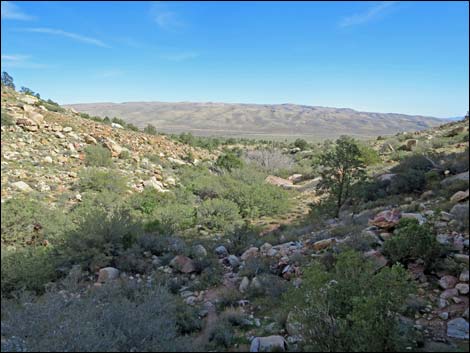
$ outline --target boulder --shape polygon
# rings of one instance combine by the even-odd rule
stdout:
[[[295,320],[293,312],[289,312],[287,317],[286,320],[285,326],[287,333],[291,336],[298,336],[301,334],[301,330],[302,326],[301,323]]]
[[[195,257],[202,258],[207,256],[207,251],[203,245],[199,244],[196,244],[192,249],[192,253],[194,256]]]
[[[123,150],[123,148],[113,140],[109,138],[105,138],[105,140],[103,143],[105,147],[109,149],[114,157],[116,157],[120,155]]]
[[[369,225],[371,225],[384,229],[393,229],[399,222],[401,218],[401,214],[400,210],[396,209],[391,209],[393,210],[389,210],[383,211],[376,215],[373,219],[369,221]]]
[[[23,192],[30,192],[34,190],[26,183],[22,181],[20,181],[10,184],[16,189]]]
[[[301,174],[294,174],[290,176],[286,179],[294,183],[298,183],[298,182],[302,181],[303,175]]]
[[[317,251],[320,251],[328,248],[332,245],[336,243],[336,239],[334,238],[327,238],[329,239],[324,239],[316,242],[312,244],[313,249]]]
[[[379,251],[375,250],[370,250],[364,254],[364,256],[372,261],[376,270],[378,270],[384,267],[388,264],[388,261]]]
[[[377,179],[382,182],[389,182],[397,175],[393,173],[387,173],[385,174],[384,174],[377,176]]]
[[[456,319],[450,320],[447,324],[447,336],[458,339],[464,339],[468,340],[469,338],[469,324],[465,319],[461,318],[454,318]]]
[[[279,186],[285,188],[289,188],[293,187],[293,182],[290,180],[284,179],[276,176],[270,175],[267,178],[266,176],[265,182],[272,185]]]
[[[231,267],[235,269],[239,267],[240,263],[240,262],[237,256],[233,255],[229,255],[227,259]]]
[[[456,277],[449,275],[445,275],[447,276],[443,276],[439,281],[439,284],[441,288],[445,289],[449,289],[454,288],[457,283],[458,283],[458,279]]]
[[[251,257],[257,257],[259,252],[259,249],[256,247],[251,247],[245,251],[241,256],[241,259],[244,261]]]
[[[228,252],[224,245],[223,247],[222,245],[215,248],[215,253],[219,256],[227,256],[228,254]]]
[[[250,352],[282,352],[286,351],[287,347],[287,343],[283,337],[278,335],[272,335],[274,336],[260,337],[255,337],[252,341],[250,347]]]
[[[143,182],[144,188],[148,189],[149,188],[157,190],[159,192],[163,192],[168,191],[164,189],[163,184],[159,181],[157,180],[155,176],[152,176],[151,178]]]
[[[455,287],[461,295],[467,295],[469,292],[469,285],[466,283],[460,283],[455,286]]]
[[[99,283],[103,283],[115,280],[119,278],[119,270],[113,267],[107,267],[99,270],[97,282]]]
[[[239,290],[241,293],[245,293],[248,289],[250,284],[248,277],[244,276],[239,286]]]
[[[111,127],[114,128],[123,129],[123,126],[117,123],[111,123]]]
[[[465,181],[469,182],[469,171],[466,171],[450,177],[448,177],[442,180],[441,183],[444,186],[448,186],[458,181]]]
[[[169,265],[180,272],[185,273],[190,273],[195,272],[196,269],[193,260],[185,256],[181,255],[176,255],[171,261]]]
[[[454,256],[453,256],[455,261],[461,263],[469,265],[469,255],[467,254],[454,254]]]
[[[456,203],[464,201],[468,199],[469,197],[469,189],[465,190],[467,191],[459,191],[454,194],[450,199],[450,201]]]
[[[462,272],[459,277],[459,281],[462,282],[469,282],[469,270],[466,270]]]

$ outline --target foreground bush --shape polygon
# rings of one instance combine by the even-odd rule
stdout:
[[[400,329],[400,325],[398,317],[407,298],[411,291],[411,285],[408,281],[408,277],[404,268],[400,266],[386,268],[375,274],[372,264],[363,259],[359,253],[350,251],[340,254],[337,258],[336,265],[328,271],[318,263],[304,272],[302,287],[298,289],[291,289],[285,296],[287,310],[291,310],[291,316],[294,321],[301,323],[300,332],[304,339],[305,350],[310,351],[402,351],[409,342],[405,341],[406,336]]]
[[[56,263],[54,259],[54,255],[50,247],[38,246],[29,246],[31,247],[21,248],[14,250],[2,249],[1,260],[1,290],[3,295],[8,295],[12,292],[20,290],[26,290],[38,293],[42,293],[47,283],[57,279],[58,275],[56,268]]]
[[[157,287],[146,289],[115,285],[101,288],[78,296],[56,292],[50,292],[39,298],[22,297],[18,303],[12,301],[2,302],[2,351],[138,351],[153,352],[198,350],[189,344],[188,339],[181,335],[177,317],[184,308],[165,288]]]

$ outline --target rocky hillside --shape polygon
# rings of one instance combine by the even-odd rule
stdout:
[[[430,117],[393,114],[361,112],[350,109],[345,109],[288,104],[268,105],[247,104],[197,103],[127,102],[122,104],[110,103],[74,104],[66,106],[93,115],[115,117],[119,117],[138,126],[143,127],[150,123],[156,126],[159,130],[169,133],[191,132],[196,135],[207,136],[245,137],[258,138],[291,138],[301,137],[311,140],[322,140],[328,138],[334,138],[344,134],[362,138],[391,134],[398,132],[420,130],[442,124],[442,120]]]
[[[468,350],[469,328],[469,211],[468,118],[430,129],[377,138],[361,146],[361,163],[367,160],[364,177],[357,180],[335,218],[327,207],[332,193],[321,188],[325,170],[317,154],[323,154],[331,145],[307,144],[301,147],[272,150],[260,145],[241,152],[243,146],[213,153],[176,142],[166,137],[150,135],[84,119],[72,111],[5,89],[2,93],[2,296],[2,351],[54,351],[71,350],[94,351],[313,351],[457,351]],[[119,187],[117,175],[125,178],[126,187]],[[26,288],[32,295],[22,296]]]
[[[152,187],[163,190],[176,184],[169,167],[165,172],[162,165],[178,165],[197,164],[202,160],[215,157],[204,150],[197,149],[171,140],[164,136],[157,136],[126,130],[117,124],[107,125],[84,119],[78,114],[71,111],[57,112],[47,109],[44,102],[39,101],[36,97],[19,94],[7,88],[2,88],[2,114],[8,115],[11,120],[7,125],[2,125],[2,154],[1,158],[2,178],[1,188],[2,202],[18,194],[33,191],[46,194],[48,198],[53,199],[69,195],[72,200],[81,196],[75,192],[79,172],[85,168],[85,147],[92,145],[102,145],[111,152],[115,168],[128,177],[130,189],[138,191],[146,187]]]

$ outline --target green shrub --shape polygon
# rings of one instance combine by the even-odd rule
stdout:
[[[115,265],[116,259],[126,250],[132,247],[136,240],[142,232],[140,226],[131,215],[129,210],[121,206],[110,208],[107,206],[101,207],[86,205],[80,205],[80,209],[75,211],[81,215],[76,217],[77,227],[66,235],[64,241],[59,250],[61,261],[64,266],[69,267],[73,265],[80,265],[85,269],[89,269],[95,271],[102,267]]]
[[[376,274],[371,263],[363,258],[359,253],[349,251],[340,254],[337,259],[336,264],[332,269],[327,270],[318,264],[304,270],[303,281],[300,289],[291,289],[285,295],[286,310],[291,311],[291,316],[293,320],[301,324],[300,330],[304,340],[304,350],[309,351],[400,351],[412,342],[405,342],[406,335],[400,331],[399,315],[402,311],[405,302],[413,287],[410,283],[406,270],[400,266],[385,268]]]
[[[9,126],[14,125],[14,123],[13,119],[7,112],[2,109],[1,112],[1,126]]]
[[[192,205],[174,203],[156,208],[150,217],[151,221],[147,225],[147,230],[152,231],[169,232],[171,233],[188,229],[194,226],[195,222],[195,211]]]
[[[198,349],[179,333],[178,317],[184,309],[179,302],[162,287],[145,288],[132,286],[128,285],[108,285],[96,290],[92,290],[78,296],[70,296],[58,291],[50,292],[39,298],[22,297],[19,302],[11,301],[2,304],[2,321],[6,324],[2,328],[2,351],[148,351],[185,351]]]
[[[55,267],[56,264],[53,257],[53,252],[51,247],[37,246],[30,246],[14,250],[2,249],[1,262],[1,288],[2,294],[7,294],[13,291],[28,290],[40,293],[44,291],[45,284],[54,280],[58,277]]]
[[[158,134],[157,130],[155,126],[151,124],[149,124],[142,130],[146,133],[152,135],[156,135]]]
[[[435,235],[430,227],[426,225],[419,225],[415,219],[401,219],[395,234],[384,242],[383,249],[385,255],[393,262],[399,262],[405,264],[411,261],[419,259],[423,259],[426,265],[430,266],[433,262],[437,260],[440,255],[442,250],[435,237]]]
[[[34,245],[42,245],[45,241],[54,243],[61,238],[64,233],[73,226],[70,221],[62,210],[53,209],[38,201],[23,197],[8,200],[3,203],[1,209],[1,235],[2,245],[13,245],[17,246]]]
[[[367,165],[374,165],[380,163],[381,160],[378,152],[364,143],[360,142],[359,141],[358,145],[360,152],[362,161]]]
[[[305,140],[299,138],[294,141],[294,146],[301,149],[302,151],[307,149],[308,147],[308,142]]]
[[[88,168],[83,170],[80,174],[79,186],[81,191],[86,191],[88,190],[101,192],[102,191],[109,191],[115,193],[124,193],[127,189],[127,182],[125,177],[120,174],[116,171],[112,171],[95,168]]]
[[[223,347],[227,348],[231,346],[234,340],[234,330],[231,324],[225,319],[219,319],[219,320],[212,330],[209,335],[209,340],[218,347]]]
[[[98,167],[108,167],[112,165],[112,156],[110,151],[106,148],[102,146],[98,145],[90,145],[85,148],[85,163],[87,166]]]
[[[237,226],[242,224],[242,221],[237,204],[229,200],[221,199],[209,199],[202,202],[200,206],[197,209],[197,222],[202,225],[212,230],[226,232],[232,231]]]
[[[215,164],[217,166],[220,168],[230,171],[234,169],[240,168],[244,165],[243,164],[242,160],[235,154],[231,152],[227,152],[219,156]]]

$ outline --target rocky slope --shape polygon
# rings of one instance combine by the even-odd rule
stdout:
[[[350,109],[343,109],[289,104],[267,105],[246,104],[198,103],[127,102],[122,104],[112,103],[95,103],[66,105],[82,112],[100,116],[119,117],[138,126],[143,127],[150,123],[156,126],[159,130],[170,133],[191,132],[196,135],[235,136],[258,138],[274,137],[281,138],[289,138],[302,137],[312,140],[318,140],[337,137],[343,134],[359,137],[371,137],[405,131],[421,130],[441,124],[442,120],[430,117],[393,114],[361,112]]]
[[[129,178],[131,188],[137,191],[146,186],[164,190],[176,182],[171,174],[171,168],[164,172],[162,164],[173,165],[189,164],[187,156],[192,156],[191,164],[196,164],[201,160],[214,158],[207,151],[193,148],[171,140],[164,136],[155,136],[123,129],[81,118],[78,114],[71,111],[55,112],[47,110],[37,98],[20,94],[2,87],[2,112],[6,112],[12,119],[11,126],[2,125],[1,186],[2,201],[20,193],[37,192],[46,194],[51,200],[68,195],[72,201],[79,196],[74,191],[78,178],[78,173],[85,168],[85,158],[84,149],[90,145],[102,145],[111,151],[117,170]]]

